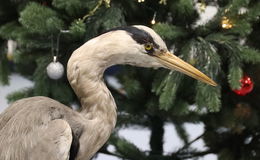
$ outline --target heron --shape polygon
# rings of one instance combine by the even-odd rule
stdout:
[[[108,67],[119,64],[126,64],[140,67],[157,68],[161,67],[172,70],[176,70],[215,87],[217,85],[214,81],[200,71],[168,51],[166,44],[158,34],[152,29],[146,26],[138,25],[119,27],[110,30],[88,41],[74,51],[68,61],[67,70],[67,77],[70,84],[78,98],[81,105],[81,109],[77,111],[57,101],[47,97],[39,96],[21,99],[13,103],[0,114],[0,160],[33,160],[37,159],[60,160],[89,160],[103,146],[110,136],[116,124],[117,115],[115,102],[103,79],[103,73]]]

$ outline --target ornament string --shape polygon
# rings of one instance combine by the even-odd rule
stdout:
[[[51,38],[51,45],[52,43],[51,50],[52,55],[53,59],[53,62],[56,62],[56,58],[54,61],[54,57],[56,57],[54,46],[54,37],[52,33]]]
[[[63,33],[69,33],[69,30],[60,30],[60,31],[57,36],[56,43],[56,47],[54,47],[54,37],[52,34],[51,39],[52,47],[51,51],[53,59],[53,62],[57,62],[57,59],[59,55],[59,48],[60,42],[60,38]]]
[[[59,52],[60,39],[61,35],[61,34],[65,33],[69,33],[69,30],[60,30],[60,31],[57,37],[56,48],[56,56],[58,56]]]

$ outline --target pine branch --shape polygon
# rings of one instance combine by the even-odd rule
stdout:
[[[204,133],[200,135],[193,140],[187,143],[181,148],[176,152],[176,154],[180,153],[184,150],[186,149],[195,142],[200,139],[204,136]]]
[[[183,160],[184,159],[190,159],[190,158],[194,159],[196,157],[201,157],[207,155],[207,154],[216,153],[214,150],[208,149],[210,150],[202,151],[188,152],[189,153],[177,154],[178,155],[173,154],[172,157],[181,157],[179,158]]]
[[[129,160],[131,159],[126,159],[128,158],[124,156],[119,154],[114,153],[109,151],[104,147],[102,147],[99,151],[99,153],[108,154],[106,155],[114,156],[125,160]]]
[[[84,21],[89,17],[94,15],[96,11],[100,8],[103,3],[104,0],[99,0],[97,4],[89,13],[85,15],[82,19]]]

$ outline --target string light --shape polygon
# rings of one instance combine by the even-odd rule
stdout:
[[[156,15],[156,11],[153,16],[153,20],[152,18],[151,23],[153,25],[157,22],[155,21]]]
[[[138,0],[138,4],[139,3],[145,2],[145,0]]]
[[[14,52],[16,51],[17,47],[17,42],[11,39],[10,38],[7,42],[7,59],[10,61],[12,61],[14,57]]]

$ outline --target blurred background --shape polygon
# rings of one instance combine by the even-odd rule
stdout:
[[[104,78],[116,101],[118,108],[118,122],[113,134],[109,140],[93,159],[114,160],[122,159],[133,160],[196,160],[258,160],[260,156],[260,108],[259,104],[260,60],[260,2],[256,0],[66,0],[1,0],[0,11],[0,112],[15,100],[32,96],[47,96],[57,100],[77,110],[80,105],[66,78],[66,68],[67,62],[72,52],[88,40],[114,27],[138,24],[146,25],[154,29],[166,42],[168,47],[172,52],[208,75],[218,83],[218,87],[212,87],[192,79],[182,74],[161,69],[154,70],[129,66],[115,66],[108,69],[105,73]]]

